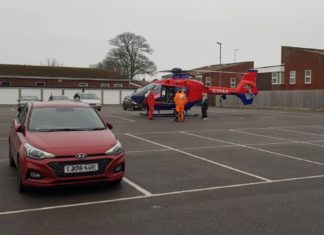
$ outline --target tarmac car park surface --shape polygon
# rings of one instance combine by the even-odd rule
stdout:
[[[126,150],[126,176],[120,186],[104,184],[63,188],[32,190],[26,194],[19,194],[17,188],[16,169],[10,168],[8,160],[8,134],[11,121],[17,114],[16,106],[0,106],[0,234],[241,234],[323,234],[324,227],[324,112],[299,112],[264,110],[210,108],[208,112],[209,120],[200,120],[198,116],[189,116],[184,123],[175,123],[171,117],[156,117],[152,122],[138,112],[122,110],[121,106],[104,106],[100,114],[114,125],[113,131]],[[191,113],[200,113],[199,108],[194,108]]]

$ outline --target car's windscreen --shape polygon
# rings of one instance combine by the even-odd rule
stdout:
[[[146,95],[149,90],[153,90],[153,91],[155,94],[160,92],[161,88],[161,85],[160,84],[152,83],[142,88],[137,89],[133,94],[135,96],[142,96]]]
[[[66,96],[53,96],[52,99],[55,100],[68,100],[70,99]]]
[[[100,99],[95,95],[97,94],[80,94],[80,98],[83,99]]]
[[[91,108],[73,108],[67,107],[57,108],[50,107],[46,108],[36,108],[32,111],[29,123],[29,131],[44,131],[42,132],[50,131],[72,131],[95,130],[99,130],[106,129],[106,127],[96,112]]]
[[[19,99],[22,101],[39,101],[39,98],[36,96],[23,96]]]

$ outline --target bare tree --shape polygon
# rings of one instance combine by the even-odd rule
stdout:
[[[47,58],[45,62],[45,63],[44,65],[41,61],[40,65],[51,66],[53,67],[58,66],[63,66],[63,63],[58,61],[57,59],[53,58]]]
[[[114,47],[108,53],[106,57],[103,61],[98,63],[97,68],[107,68],[119,70],[124,74],[128,75],[129,78],[132,79],[137,75],[144,74],[155,75],[157,68],[153,61],[150,60],[145,54],[152,54],[153,50],[152,49],[144,37],[130,32],[126,32],[117,36],[109,41],[109,44]]]

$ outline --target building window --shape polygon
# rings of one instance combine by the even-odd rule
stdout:
[[[0,86],[11,86],[11,82],[9,81],[0,81]]]
[[[35,85],[37,87],[45,87],[45,82],[36,82]]]
[[[290,71],[290,78],[289,83],[292,84],[296,84],[296,71]]]
[[[202,81],[202,75],[197,75],[195,76],[196,80],[201,81]]]
[[[272,72],[272,84],[275,85],[280,84],[284,84],[284,79],[283,79],[284,77],[282,72]]]
[[[230,86],[231,88],[235,88],[236,86],[236,78],[231,78],[230,81]]]
[[[305,84],[311,84],[311,72],[313,71],[309,70],[305,70]]]
[[[205,84],[208,88],[208,86],[211,86],[211,77],[206,77],[205,80],[206,78],[205,83]]]
[[[110,84],[108,83],[101,83],[101,87],[105,88],[110,87]]]
[[[113,87],[118,88],[122,88],[123,86],[123,84],[117,83],[113,85],[115,86]]]
[[[88,83],[79,83],[79,87],[88,87]]]

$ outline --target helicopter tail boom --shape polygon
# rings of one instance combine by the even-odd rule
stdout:
[[[253,100],[258,93],[258,89],[256,85],[256,79],[257,71],[255,70],[251,70],[247,73],[245,73],[243,77],[235,88],[221,87],[217,87],[211,86],[206,88],[206,92],[210,94],[212,94],[221,95],[225,100],[227,95],[235,95],[240,98],[245,105],[252,104]]]

